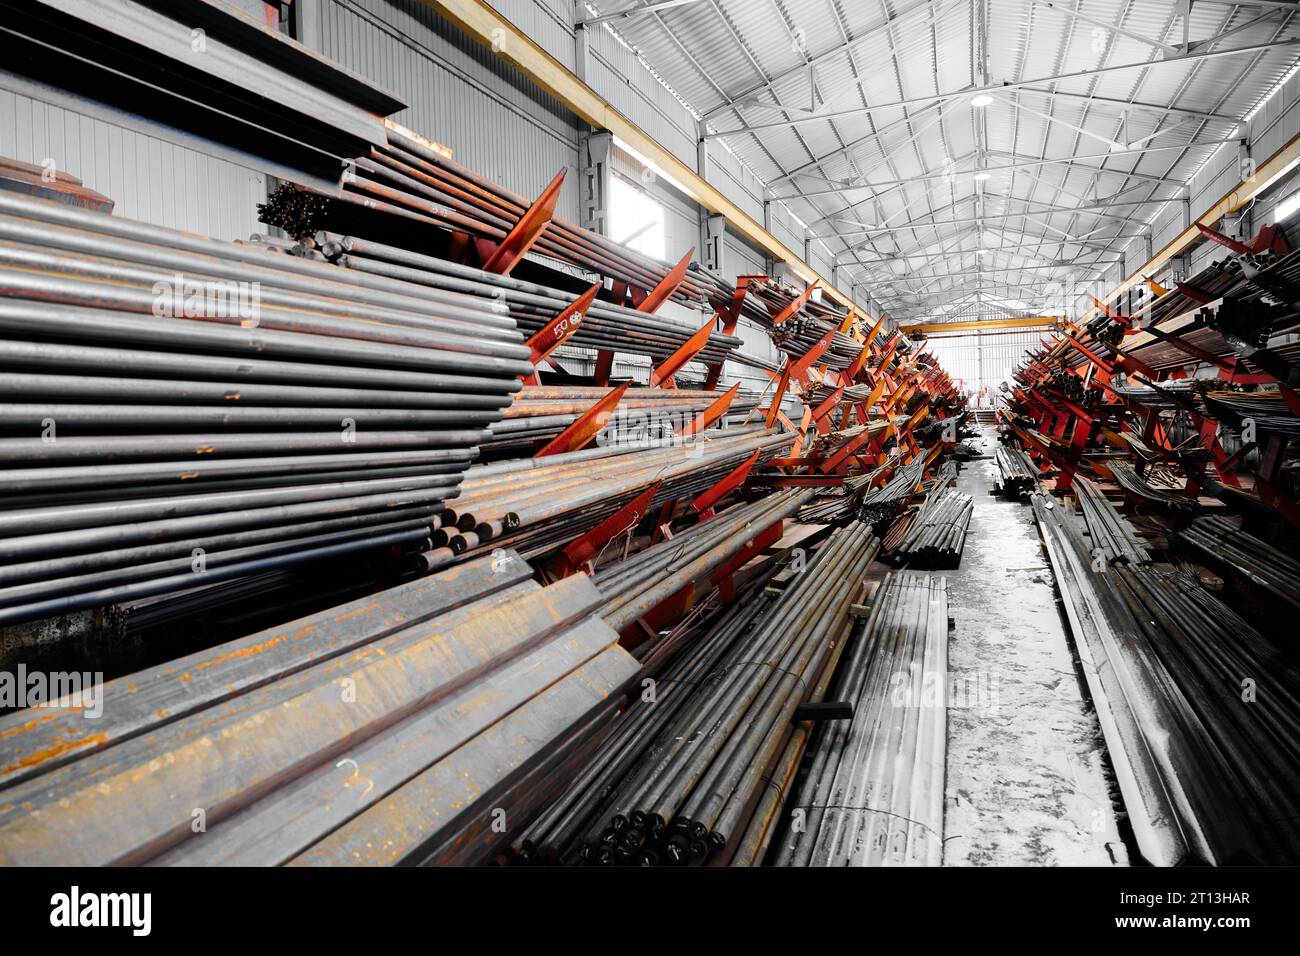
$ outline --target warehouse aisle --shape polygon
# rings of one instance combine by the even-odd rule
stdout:
[[[957,487],[974,497],[974,509],[960,569],[948,573],[949,615],[956,620],[948,655],[954,693],[949,712],[944,864],[949,865],[1105,865],[1126,860],[1107,788],[1103,746],[1096,717],[1082,697],[1069,643],[1056,606],[1052,581],[1028,505],[993,497],[995,432],[984,425],[981,438],[969,442],[991,457],[966,463]]]

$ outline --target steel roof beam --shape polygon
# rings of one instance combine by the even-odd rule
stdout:
[[[1156,60],[1105,66],[1049,76],[972,88],[968,91],[926,95],[906,98],[888,103],[838,110],[828,110],[813,116],[799,117],[776,123],[746,126],[742,128],[705,133],[705,138],[721,138],[801,125],[808,123],[865,115],[890,109],[939,102],[986,93],[1005,92],[1029,85],[1077,80],[1129,70],[1138,70],[1240,55],[1256,54],[1270,50],[1300,45],[1300,38],[1289,38],[1260,44],[1213,50],[1200,50]]]
[[[639,3],[631,7],[617,11],[576,19],[575,26],[591,26],[610,21],[661,12],[665,10],[695,3],[700,0],[657,0],[657,2]]]

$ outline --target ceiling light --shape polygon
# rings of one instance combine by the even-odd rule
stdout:
[[[994,103],[994,98],[987,94],[979,94],[972,98],[970,102],[972,107],[981,108],[989,106]]]
[[[984,181],[990,178],[990,174],[986,172],[978,172],[973,175],[973,180],[977,182]]]

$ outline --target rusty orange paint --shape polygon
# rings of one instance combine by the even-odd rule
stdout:
[[[51,712],[34,717],[19,725],[4,731],[0,731],[0,740],[13,736],[25,733],[34,729],[41,724],[53,719],[57,716],[56,712],[52,711]]]
[[[0,768],[7,772],[37,766],[66,753],[87,748],[96,748],[108,742],[110,736],[104,732],[76,741],[71,741],[54,745],[21,758],[13,763],[7,764]]]

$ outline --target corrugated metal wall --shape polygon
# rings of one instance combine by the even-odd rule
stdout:
[[[575,117],[490,50],[470,40],[418,0],[320,0],[320,52],[385,87],[411,105],[394,119],[419,133],[452,148],[456,160],[523,195],[537,196],[561,167],[569,168],[571,186],[563,191],[557,212],[567,218],[578,219],[578,193],[576,182],[578,127]],[[540,24],[549,20],[539,11]]]
[[[15,93],[14,87],[29,85],[0,74],[0,155],[40,165],[51,158],[57,167],[81,178],[88,186],[115,200],[117,214],[159,225],[232,240],[263,229],[256,221],[256,204],[266,199],[266,179],[260,171],[167,139],[163,130],[152,136],[128,124],[124,115],[118,123],[107,118],[118,114],[82,101],[80,110],[44,100],[41,89]],[[60,99],[51,91],[49,99]]]

